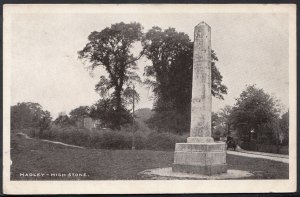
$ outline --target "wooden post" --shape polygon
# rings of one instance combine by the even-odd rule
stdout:
[[[135,104],[135,94],[134,96],[135,91],[135,87],[133,84],[133,90],[132,92],[133,96],[132,94],[133,100],[133,106],[132,121],[132,150],[135,150],[135,141],[134,132],[135,134],[134,129],[135,129],[134,126],[134,118]]]

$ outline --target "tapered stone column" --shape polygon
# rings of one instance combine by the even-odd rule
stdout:
[[[211,108],[212,104],[211,89],[211,28],[206,23],[202,22],[195,27],[194,34],[194,39],[193,62],[193,81],[192,90],[191,113],[191,125],[190,136],[187,140],[187,142],[213,142],[213,138],[211,136]]]
[[[201,22],[195,27],[194,34],[193,66],[193,80],[192,89],[191,112],[191,120],[190,137],[187,138],[187,143],[177,143],[175,149],[173,171],[197,173],[208,175],[226,172],[227,170],[226,160],[225,143],[221,142],[215,143],[211,135],[211,109],[212,105],[211,86],[211,28],[205,22]]]

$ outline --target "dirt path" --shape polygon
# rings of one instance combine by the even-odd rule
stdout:
[[[66,146],[78,148],[82,149],[86,149],[84,147],[73,145],[68,144],[60,142],[48,140],[40,140],[43,141],[51,143],[58,144]]]
[[[238,151],[241,152],[247,153],[251,154],[262,155],[273,157],[282,158],[287,158],[288,160],[289,156],[289,155],[280,154],[270,153],[261,152],[251,151],[247,151],[242,149]]]
[[[48,140],[42,139],[38,139],[38,140],[51,143],[57,144],[65,146],[72,147],[76,148],[85,149],[84,147],[73,145],[68,144],[60,142]],[[35,139],[30,137],[26,134],[22,133],[18,133],[18,134],[23,136],[27,139]]]
[[[266,159],[270,160],[277,161],[285,163],[289,163],[289,159],[288,156],[276,154],[262,153],[258,152],[246,151],[242,150],[238,151],[233,151],[227,150],[227,154],[235,155],[239,156],[243,156],[253,158],[259,158]]]

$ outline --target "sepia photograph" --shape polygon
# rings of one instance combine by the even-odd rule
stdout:
[[[281,5],[237,5],[165,4],[49,5],[11,5],[4,5],[3,70],[3,111],[3,174],[4,192],[8,194],[149,193],[291,192],[296,190],[296,4]]]

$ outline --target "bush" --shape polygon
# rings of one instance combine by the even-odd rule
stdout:
[[[102,130],[97,130],[91,133],[91,140],[90,147],[92,148],[113,149],[131,149],[132,145],[132,133],[122,131]],[[144,149],[146,136],[144,133],[139,132],[135,132],[134,136],[135,146],[136,149]]]
[[[116,131],[109,131],[107,132],[103,132],[101,140],[102,144],[102,148],[107,149],[130,149],[131,147],[131,142],[132,138],[130,134],[128,133]]]
[[[36,137],[49,140],[57,141],[73,145],[81,146],[90,148],[101,149],[131,149],[132,145],[133,136],[132,135],[132,129],[129,127],[125,127],[120,131],[114,131],[110,129],[95,129],[91,131],[87,129],[79,129],[75,127],[63,127],[56,125],[52,125],[50,129],[43,131],[40,135],[40,130],[35,128],[17,129],[11,131],[11,134],[23,133],[33,138]],[[175,143],[181,143],[186,142],[187,135],[177,135],[172,133],[162,132],[144,132],[138,129],[134,134],[135,149],[162,150],[166,151],[175,150]],[[243,149],[253,151],[275,153],[288,154],[288,146],[280,146],[279,153],[276,145],[260,144],[254,141],[250,143],[245,141],[239,141],[239,146]]]
[[[135,139],[134,139],[135,141],[135,148],[138,149],[146,149],[146,142],[148,134],[144,132],[137,131],[137,133],[136,131],[134,135]]]
[[[39,134],[39,129],[32,127],[28,128],[18,129],[11,130],[11,134],[15,134],[22,133],[26,134],[27,136],[33,138],[38,136]]]
[[[80,146],[88,146],[90,143],[90,135],[88,130],[86,129],[79,129],[75,127],[63,127],[56,125],[52,125],[50,129],[45,130],[39,135],[37,137],[44,139],[62,142],[65,143]]]
[[[173,110],[168,110],[170,111],[161,111],[154,113],[151,117],[151,118],[146,121],[147,126],[152,129],[158,131],[162,131],[168,133],[173,133],[178,135],[183,134],[189,131],[190,129],[190,115],[189,117],[190,112],[188,111],[187,111],[183,113],[179,113]]]
[[[175,145],[176,143],[185,142],[185,137],[177,135],[170,133],[163,133],[153,132],[149,134],[146,140],[145,146],[146,144],[146,149],[155,150],[173,150],[175,149]]]
[[[268,153],[285,154],[289,154],[288,150],[288,146],[281,146],[281,144],[278,148],[276,145],[272,144],[263,144],[257,143],[254,141],[250,142],[240,142],[239,144],[242,149],[251,151],[264,152]]]

